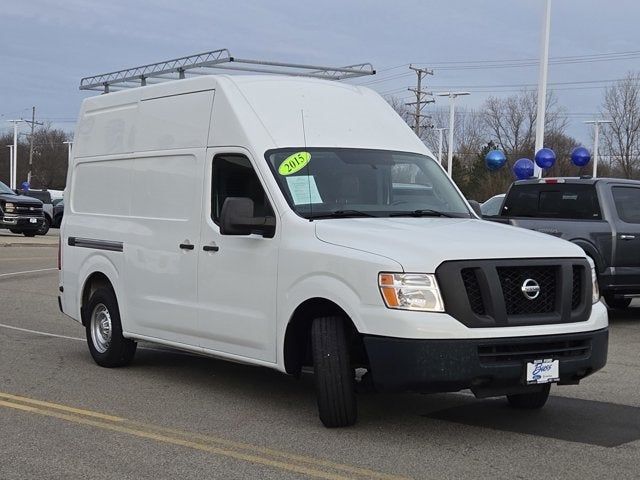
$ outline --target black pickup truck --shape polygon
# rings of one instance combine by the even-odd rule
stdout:
[[[13,233],[21,233],[28,237],[34,237],[42,227],[44,223],[43,204],[40,200],[30,197],[20,196],[0,181],[0,228],[8,229]]]
[[[551,178],[520,180],[512,184],[497,215],[483,218],[490,220],[530,229],[565,239],[579,245],[594,262],[597,270],[600,290],[609,308],[627,308],[631,301],[631,296],[640,295],[640,181],[606,178]]]

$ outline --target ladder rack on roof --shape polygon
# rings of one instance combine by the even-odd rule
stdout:
[[[232,57],[227,48],[203,53],[94,76],[82,78],[80,84],[80,90],[102,90],[105,94],[115,89],[132,88],[169,80],[182,79],[189,75],[203,75],[215,73],[215,69],[260,73],[321,78],[333,80],[339,80],[375,74],[375,71],[370,63],[365,63],[340,67],[328,67],[300,64],[253,60]]]

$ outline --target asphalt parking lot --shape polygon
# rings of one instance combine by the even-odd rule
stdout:
[[[503,399],[477,400],[468,393],[428,395],[361,394],[359,422],[354,428],[326,430],[317,418],[312,378],[307,374],[300,381],[272,371],[200,357],[142,344],[131,367],[106,370],[95,365],[86,348],[83,328],[57,311],[56,233],[55,229],[37,245],[25,245],[19,236],[1,235],[0,264],[0,479],[129,479],[178,478],[182,479],[383,478],[510,478],[639,478],[640,459],[640,299],[624,312],[610,312],[610,343],[608,366],[578,386],[554,387],[548,405],[539,412],[511,411]]]

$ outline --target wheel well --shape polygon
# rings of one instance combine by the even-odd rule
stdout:
[[[311,339],[310,335],[312,322],[315,318],[336,315],[344,319],[347,333],[349,337],[350,351],[352,363],[358,366],[366,366],[368,363],[362,337],[349,317],[344,310],[332,301],[322,298],[314,298],[305,301],[295,309],[286,330],[284,344],[284,361],[286,372],[296,376],[300,375],[303,366],[311,366]]]
[[[81,315],[83,326],[85,322],[84,319],[85,316],[83,310],[85,306],[88,302],[92,294],[97,290],[101,288],[108,288],[112,290],[114,289],[110,281],[106,275],[100,272],[93,272],[88,278],[85,283],[82,294],[81,301]]]
[[[44,217],[48,219],[50,223],[52,222],[52,218],[48,213],[44,213]]]

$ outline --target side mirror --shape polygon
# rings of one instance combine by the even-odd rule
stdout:
[[[474,212],[481,218],[483,217],[483,216],[479,202],[478,202],[475,200],[468,200],[468,202]]]
[[[220,218],[220,231],[222,235],[248,235],[257,230],[262,232],[263,236],[268,237],[273,237],[275,230],[275,217],[254,217],[254,203],[250,198],[242,197],[227,197],[222,207]]]

